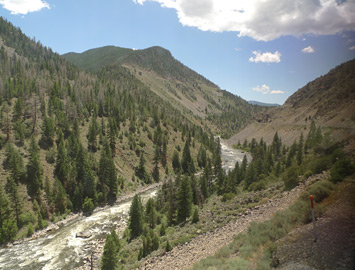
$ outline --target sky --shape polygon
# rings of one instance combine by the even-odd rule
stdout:
[[[70,52],[82,52],[89,49],[109,45],[135,49],[143,49],[153,46],[160,46],[169,50],[177,60],[194,70],[224,89],[247,100],[255,100],[263,102],[283,104],[287,98],[310,81],[326,73],[337,65],[355,58],[355,0],[128,0],[0,0],[0,15],[19,28],[28,36],[35,39],[59,54]]]

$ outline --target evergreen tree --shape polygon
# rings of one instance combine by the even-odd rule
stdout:
[[[195,170],[192,157],[190,151],[190,140],[189,136],[187,140],[186,140],[184,148],[182,157],[181,166],[183,173],[188,174],[194,173],[195,171]]]
[[[198,165],[200,168],[204,168],[205,167],[207,162],[207,157],[206,150],[201,144],[198,154],[197,159]]]
[[[87,134],[88,140],[88,147],[90,151],[96,151],[97,144],[98,126],[96,119],[96,116],[93,116],[89,125],[88,136]]]
[[[163,141],[161,156],[161,163],[163,168],[165,168],[167,164],[167,141],[165,138]]]
[[[107,195],[107,199],[112,202],[116,200],[117,194],[118,189],[117,184],[118,183],[116,169],[112,156],[111,149],[107,142],[108,141],[105,141],[104,146],[101,152],[101,155],[99,163],[99,169],[98,173],[99,177],[100,188],[104,195],[105,199]]]
[[[141,198],[137,195],[135,195],[132,201],[129,214],[129,228],[131,233],[130,236],[131,240],[141,235],[143,231],[143,218],[142,205]]]
[[[177,214],[178,222],[180,223],[185,221],[190,215],[191,208],[192,204],[192,195],[191,186],[189,182],[189,178],[185,175],[181,180],[178,188],[177,197]]]
[[[160,178],[159,170],[159,166],[158,166],[160,158],[160,148],[157,144],[155,148],[155,153],[153,161],[154,161],[154,167],[152,172],[152,176],[155,181],[155,182],[159,182]]]
[[[15,181],[18,182],[22,180],[24,175],[24,168],[22,156],[20,154],[11,142],[6,143],[6,151],[5,168],[9,169],[12,176]]]
[[[9,202],[3,190],[3,188],[0,184],[0,244],[2,244],[14,239],[16,235],[17,231],[17,227],[16,222],[13,218],[11,214],[11,211]]]
[[[115,242],[114,239],[111,234],[108,234],[106,238],[105,246],[104,247],[104,251],[102,256],[101,267],[102,270],[114,270],[117,268],[118,264],[117,247]]]
[[[59,142],[58,147],[55,167],[54,174],[61,182],[65,188],[67,188],[68,180],[69,182],[70,168],[70,162],[65,145],[63,137]]]
[[[30,159],[28,164],[27,165],[27,176],[29,187],[30,192],[33,196],[37,197],[39,194],[40,188],[42,187],[43,169],[40,161],[39,152],[39,148],[36,141],[34,137],[32,137],[31,140],[30,151],[29,149],[30,155]]]
[[[175,150],[173,154],[172,161],[172,166],[176,174],[177,173],[181,170],[181,165],[179,155],[179,153]]]
[[[146,170],[145,165],[145,159],[142,152],[140,157],[140,161],[138,166],[135,169],[135,174],[138,178],[142,180],[147,184],[148,184],[152,181],[151,180]]]
[[[44,116],[43,122],[42,125],[42,135],[41,142],[45,144],[47,146],[45,147],[52,146],[55,133],[55,127],[53,119],[50,117]],[[41,146],[42,148],[42,145]]]
[[[64,213],[67,207],[67,198],[65,190],[63,186],[59,180],[57,179],[56,178],[53,186],[52,195],[52,196],[56,212],[58,212],[62,214]]]
[[[144,214],[145,221],[150,228],[154,229],[155,225],[156,225],[157,215],[154,203],[154,199],[150,198],[147,202],[146,204],[145,211],[145,216]]]
[[[20,220],[20,218],[19,218],[22,212],[23,208],[23,202],[19,195],[18,186],[14,180],[13,177],[8,177],[7,179],[6,190],[11,202],[11,208],[12,208],[16,218],[16,224],[18,228],[21,227]]]

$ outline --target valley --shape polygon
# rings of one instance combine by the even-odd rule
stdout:
[[[60,55],[39,42],[24,35],[20,29],[1,17],[0,26],[0,269],[245,269],[290,269],[297,260],[314,269],[331,269],[335,265],[318,254],[323,246],[335,242],[327,251],[332,253],[343,242],[346,255],[338,253],[332,260],[343,269],[353,267],[355,262],[351,258],[354,221],[351,212],[354,206],[350,195],[354,187],[355,114],[355,60],[350,60],[335,67],[326,74],[308,83],[289,97],[283,105],[247,101],[223,89],[177,60],[169,50],[157,45],[140,50],[109,46]],[[315,196],[316,214],[322,236],[334,230],[348,230],[351,236],[348,242],[342,233],[315,246],[316,254],[294,252],[302,239],[310,235],[309,195]],[[342,201],[347,208],[339,214],[342,224],[334,225],[334,216]],[[341,200],[340,192],[344,193],[346,199]],[[263,88],[272,93],[267,85]]]

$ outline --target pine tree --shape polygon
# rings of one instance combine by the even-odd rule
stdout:
[[[42,125],[42,135],[41,142],[42,142],[47,146],[45,147],[52,146],[53,142],[53,138],[55,134],[55,127],[53,119],[50,117],[44,116],[44,117]]]
[[[105,199],[107,194],[107,197],[108,201],[112,202],[116,200],[117,194],[118,189],[117,184],[118,181],[117,178],[116,168],[113,161],[111,149],[107,141],[105,141],[104,146],[101,152],[101,155],[99,163],[99,170],[98,172],[100,187]]]
[[[42,187],[43,169],[40,161],[39,152],[39,148],[36,141],[34,137],[33,136],[31,140],[30,151],[30,159],[28,164],[27,165],[27,176],[29,187],[30,192],[33,196],[37,197],[39,194],[40,188]]]
[[[159,182],[160,178],[159,170],[159,166],[158,166],[160,158],[160,147],[157,145],[156,144],[155,150],[154,163],[154,167],[152,172],[152,176],[155,182]]]
[[[157,216],[155,207],[154,203],[154,199],[151,198],[147,201],[145,209],[145,213],[144,217],[145,221],[149,227],[153,229],[155,228]]]
[[[167,141],[165,138],[163,141],[161,156],[161,163],[163,168],[166,168],[167,162]]]
[[[207,158],[206,150],[201,144],[198,154],[197,159],[198,165],[200,168],[204,168],[206,166]]]
[[[297,161],[298,165],[302,165],[301,164],[303,160],[303,154],[304,144],[304,140],[303,133],[301,133],[297,149]]]
[[[70,170],[70,162],[64,142],[63,138],[59,141],[56,159],[56,163],[55,167],[54,174],[61,182],[66,189],[69,180]]]
[[[89,125],[89,129],[87,137],[88,137],[88,147],[90,151],[96,151],[97,144],[98,126],[96,119],[96,116],[93,116]]]
[[[192,157],[190,151],[190,139],[189,136],[185,143],[181,164],[181,166],[183,173],[188,174],[190,174],[195,172],[195,170]]]
[[[24,168],[23,161],[22,157],[14,146],[11,142],[8,142],[6,146],[6,152],[5,167],[10,170],[12,176],[15,181],[18,182],[22,180],[24,175]]]
[[[67,205],[67,198],[65,190],[63,186],[59,180],[57,179],[56,178],[53,186],[52,195],[52,196],[56,211],[57,212],[59,212],[63,214],[65,212]]]
[[[177,173],[181,170],[181,165],[179,155],[179,153],[175,150],[173,154],[172,161],[172,166],[176,174]]]
[[[118,264],[117,247],[113,237],[112,238],[111,234],[108,234],[106,238],[105,246],[104,247],[104,251],[102,256],[101,267],[102,270],[114,270],[117,268]]]
[[[18,228],[16,224],[16,221],[12,216],[9,202],[3,190],[2,186],[0,186],[0,244],[2,244],[14,239],[16,235]]]
[[[178,188],[177,197],[177,214],[178,222],[180,223],[185,221],[190,215],[191,208],[192,204],[192,196],[191,185],[190,185],[188,177],[184,176],[181,180]]]
[[[19,195],[18,186],[14,180],[13,177],[8,177],[7,179],[6,190],[11,202],[11,208],[12,208],[16,218],[16,224],[18,228],[21,227],[20,220],[20,218],[19,218],[22,212],[23,208],[23,202]]]
[[[143,220],[142,205],[141,198],[137,195],[135,195],[132,201],[129,214],[129,227],[131,234],[130,236],[131,240],[141,235],[143,231]]]

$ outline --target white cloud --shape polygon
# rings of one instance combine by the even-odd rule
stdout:
[[[270,90],[270,87],[265,84],[261,85],[263,86],[258,85],[255,87],[251,89],[254,91],[259,92],[263,94],[284,94],[285,92],[281,90]]]
[[[44,8],[46,8],[50,9],[50,8],[49,4],[41,0],[0,0],[0,4],[6,9],[12,12],[10,13],[13,14],[22,14],[24,15],[30,12],[33,12],[38,11]]]
[[[303,53],[313,53],[316,51],[310,46],[307,47],[303,49],[302,50]]]
[[[281,60],[281,52],[280,54],[277,50],[275,53],[268,52],[262,53],[259,51],[253,51],[252,53],[256,56],[254,57],[250,57],[249,60],[250,62],[259,63],[257,62],[270,63],[279,63]]]
[[[240,51],[242,49],[240,48],[234,48],[235,51]]]
[[[304,34],[329,35],[355,29],[355,0],[349,0],[345,1],[325,0],[237,0],[233,1],[229,0],[131,0],[134,2],[142,5],[147,1],[159,2],[162,7],[172,8],[176,10],[180,23],[186,26],[197,27],[199,30],[220,32],[227,31],[237,32],[239,36],[248,36],[257,40],[270,41],[286,35],[300,36]]]
[[[348,49],[352,50],[355,50],[355,46],[352,46]]]

